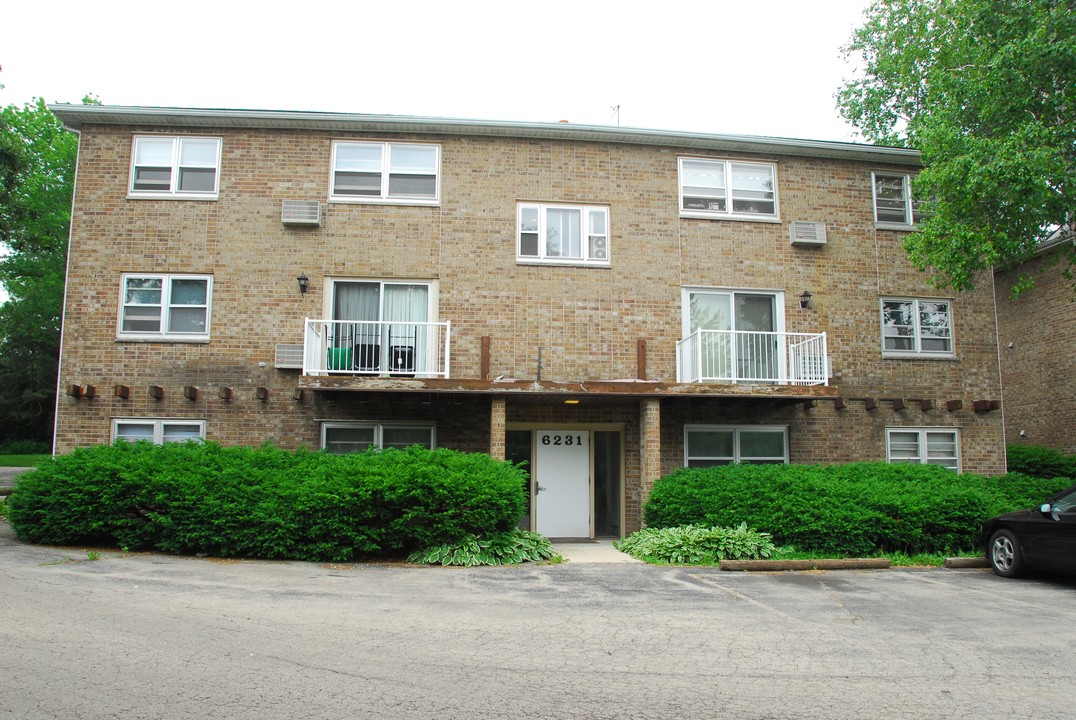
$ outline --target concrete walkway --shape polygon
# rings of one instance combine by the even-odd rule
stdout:
[[[0,498],[9,495],[14,486],[16,476],[24,472],[34,469],[35,468],[11,467],[0,467]]]
[[[600,539],[596,541],[570,542],[553,542],[554,549],[564,558],[565,562],[576,564],[583,563],[641,563],[643,562],[617,550],[613,547],[611,539]]]

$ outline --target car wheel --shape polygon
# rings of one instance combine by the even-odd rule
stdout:
[[[989,559],[995,573],[1003,577],[1013,578],[1023,574],[1025,566],[1019,544],[1016,537],[1010,530],[1004,529],[996,531],[991,538],[989,546]]]

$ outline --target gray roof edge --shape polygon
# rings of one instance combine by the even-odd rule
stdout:
[[[502,121],[372,114],[275,110],[217,109],[90,105],[56,103],[47,106],[68,128],[79,130],[86,125],[159,125],[173,127],[205,127],[383,132],[423,132],[454,135],[473,135],[605,142],[678,147],[689,149],[715,149],[857,160],[880,163],[920,165],[920,158],[917,150],[847,142],[720,134],[550,122]]]

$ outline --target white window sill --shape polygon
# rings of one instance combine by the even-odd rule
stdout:
[[[949,361],[954,361],[958,360],[957,356],[953,353],[944,353],[908,352],[882,351],[882,357],[886,359],[936,360]]]
[[[344,197],[330,196],[328,200],[330,204],[382,205],[415,206],[440,207],[440,199],[379,198],[375,197]]]
[[[517,265],[530,266],[561,267],[594,268],[603,268],[607,269],[611,268],[611,263],[607,262],[589,262],[580,260],[570,261],[559,261],[524,258],[517,258]]]
[[[146,335],[135,336],[127,335],[117,335],[115,339],[117,343],[124,342],[147,343],[178,343],[207,344],[211,341],[209,336],[196,336]]]
[[[127,200],[175,200],[216,201],[220,198],[218,193],[193,194],[185,193],[153,193],[146,192],[142,193],[127,193]]]
[[[878,222],[874,222],[874,228],[882,230],[890,230],[908,232],[916,231],[919,226],[912,224]]]
[[[680,218],[688,218],[712,220],[722,220],[744,222],[754,222],[776,224],[780,224],[782,220],[777,216],[767,216],[735,215],[720,213],[713,213],[702,211],[688,211],[680,210]]]

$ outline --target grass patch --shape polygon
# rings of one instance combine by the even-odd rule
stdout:
[[[11,455],[0,455],[0,467],[36,467],[42,462],[48,459],[51,456],[47,454],[15,454]]]

